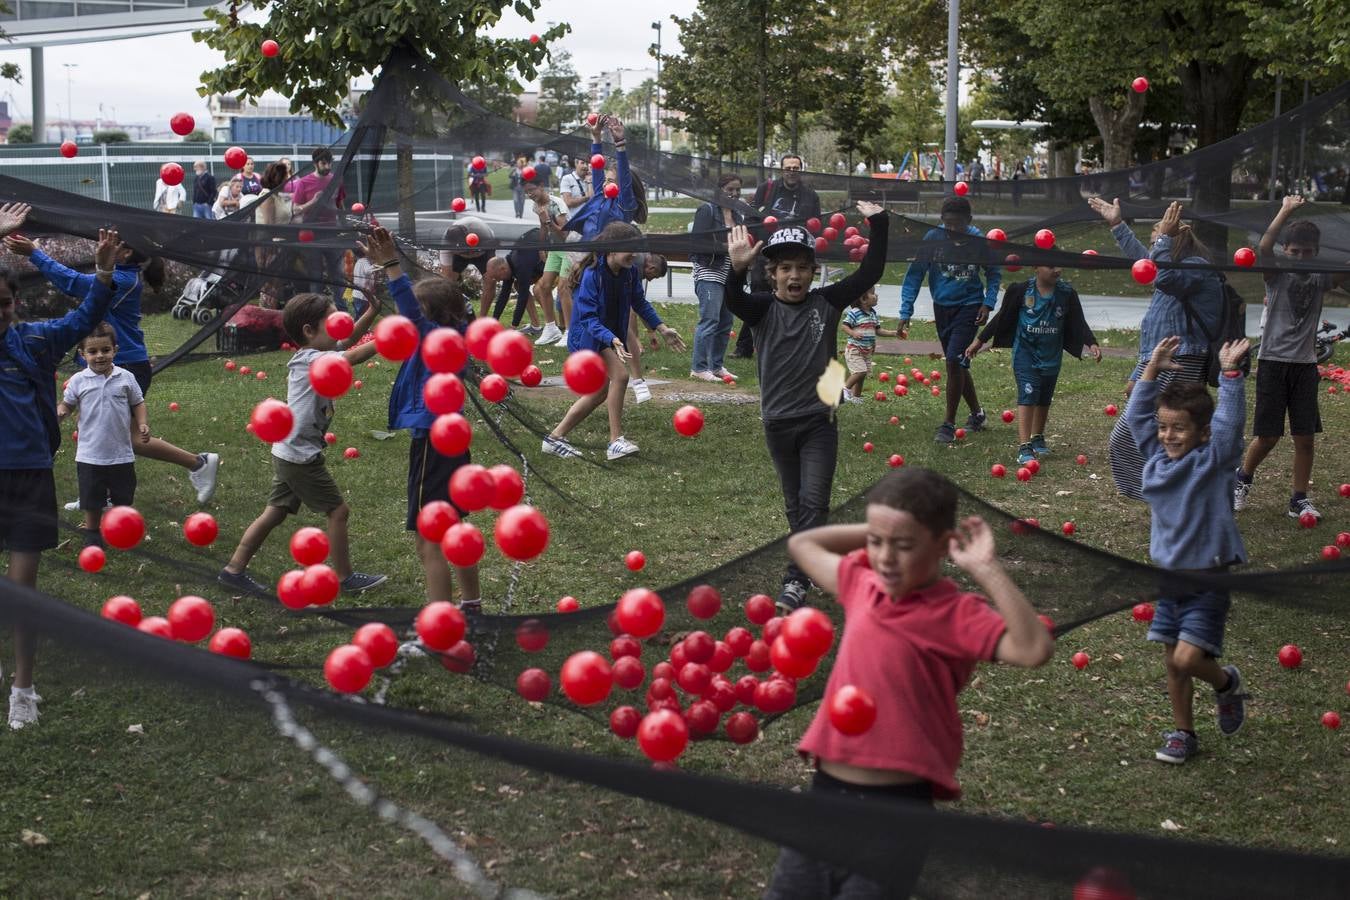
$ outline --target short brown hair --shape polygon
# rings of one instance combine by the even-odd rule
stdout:
[[[118,343],[115,330],[111,324],[105,320],[97,324],[79,341],[82,348],[90,339],[108,338],[111,342],[115,350],[118,346]]]
[[[1320,249],[1320,229],[1314,222],[1304,219],[1292,223],[1287,229],[1284,241],[1284,245],[1295,244],[1309,244]]]
[[[459,285],[443,277],[436,276],[422,279],[413,286],[413,292],[424,315],[441,326],[453,326],[463,324],[467,318],[467,309],[462,289]]]
[[[328,314],[329,308],[333,303],[331,296],[315,293],[301,293],[294,296],[287,302],[283,312],[283,327],[287,334],[296,345],[302,347],[307,346],[309,340],[304,333],[305,325],[316,329],[321,328]]]
[[[887,474],[870,489],[866,497],[867,503],[880,505],[907,512],[935,536],[955,528],[958,493],[954,484],[944,476],[932,470],[920,467],[907,467]]]
[[[1207,388],[1202,383],[1174,380],[1161,389],[1156,399],[1155,409],[1168,409],[1187,412],[1196,428],[1203,429],[1210,424],[1215,408],[1215,403]]]

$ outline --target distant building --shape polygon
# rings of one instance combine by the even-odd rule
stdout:
[[[213,141],[228,142],[331,144],[339,140],[346,130],[315,119],[305,112],[295,113],[284,100],[258,103],[230,95],[213,94],[208,97],[208,107],[211,117],[210,133]],[[354,121],[361,97],[366,91],[353,89],[340,109],[348,126]]]
[[[518,96],[518,103],[514,113],[515,122],[531,125],[535,125],[537,121],[539,95],[537,91],[523,91]]]
[[[616,91],[621,90],[626,93],[635,90],[645,81],[656,81],[657,73],[655,69],[639,69],[622,68],[603,72],[589,77],[586,81],[586,88],[592,109],[597,109]]]
[[[0,141],[7,141],[8,132],[12,125],[12,121],[9,113],[7,101],[0,101]]]

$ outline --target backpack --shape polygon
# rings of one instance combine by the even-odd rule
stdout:
[[[1221,281],[1222,295],[1218,325],[1215,333],[1211,333],[1195,313],[1187,300],[1179,297],[1190,326],[1199,330],[1206,338],[1209,345],[1206,363],[1207,383],[1215,388],[1218,384],[1221,371],[1219,352],[1224,343],[1239,340],[1245,337],[1246,325],[1246,302],[1221,273],[1217,273]],[[1249,353],[1237,366],[1244,376],[1250,375],[1251,361]]]

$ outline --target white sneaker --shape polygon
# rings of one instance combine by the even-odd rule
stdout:
[[[66,511],[78,511],[80,508],[80,501],[77,499],[63,505],[63,509]]]
[[[608,445],[606,454],[607,460],[612,461],[628,456],[636,454],[639,452],[638,446],[621,435]]]
[[[38,704],[42,698],[31,688],[26,691],[21,692],[16,689],[11,691],[9,710],[9,724],[12,730],[21,730],[27,726],[37,724],[39,716]]]
[[[635,403],[640,404],[650,400],[652,396],[651,392],[644,379],[635,379],[631,384],[635,397]]]
[[[737,376],[723,366],[713,373],[716,379],[721,380],[728,378],[730,378],[733,382],[737,380]]]
[[[1252,482],[1244,482],[1240,479],[1235,482],[1233,501],[1233,508],[1234,512],[1242,512],[1248,505],[1249,499],[1253,486]]]
[[[545,346],[559,343],[563,338],[563,333],[555,323],[546,323],[541,334],[535,341],[535,346]]]
[[[709,382],[718,382],[720,379],[710,371],[705,371],[691,370],[690,375],[691,379]]]
[[[219,463],[219,455],[215,453],[204,453],[204,464],[199,469],[189,472],[189,480],[196,489],[198,504],[204,504],[210,501],[214,494],[216,488]]]
[[[543,452],[565,459],[582,457],[582,453],[564,439],[546,435],[543,440],[541,448]]]

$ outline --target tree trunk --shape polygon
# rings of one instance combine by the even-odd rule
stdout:
[[[1132,150],[1135,133],[1143,114],[1145,105],[1144,94],[1131,91],[1123,108],[1112,108],[1103,97],[1089,97],[1089,107],[1103,143],[1102,169],[1108,172],[1129,168],[1134,163]]]
[[[1240,54],[1221,61],[1209,62],[1195,60],[1177,69],[1187,110],[1196,128],[1197,145],[1202,148],[1237,134],[1248,95],[1249,80],[1256,66],[1249,57]],[[1210,216],[1225,213],[1230,209],[1232,172],[1230,164],[1212,164],[1196,172],[1191,206],[1196,212]],[[1227,228],[1220,224],[1198,221],[1195,225],[1197,237],[1213,251],[1217,260],[1227,257]]]
[[[798,153],[798,110],[794,107],[791,114],[791,150],[794,154]]]
[[[1074,145],[1052,143],[1049,160],[1050,170],[1048,174],[1052,182],[1047,187],[1048,198],[1066,203],[1081,203],[1082,199],[1078,193],[1077,182],[1073,181],[1073,163]]]
[[[412,239],[416,237],[415,209],[414,205],[413,150],[412,143],[399,142],[396,149],[396,177],[399,197],[398,206],[399,234],[405,238]]]

